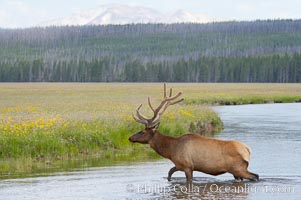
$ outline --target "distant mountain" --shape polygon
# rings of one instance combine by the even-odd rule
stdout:
[[[189,22],[198,23],[205,23],[211,21],[207,16],[197,15],[184,10],[179,10],[173,13],[169,14],[163,14],[153,9],[145,7],[137,6],[119,5],[114,4],[112,5],[107,5],[101,6],[97,8],[84,11],[66,17],[45,22],[39,24],[39,26],[52,26],[75,25],[96,25],[119,24],[126,24],[149,23],[168,23],[166,24],[175,23]]]
[[[177,11],[169,16],[168,16],[161,22],[170,23],[188,22],[197,23],[205,23],[211,21],[213,21],[207,17],[208,16],[198,14],[198,15],[190,13],[190,12],[183,10],[179,10]]]

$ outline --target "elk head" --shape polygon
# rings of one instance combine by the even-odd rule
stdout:
[[[170,88],[169,94],[167,97],[166,89],[166,85],[164,82],[164,98],[159,105],[155,110],[151,103],[150,98],[149,96],[148,99],[148,104],[151,109],[153,112],[153,117],[149,118],[146,117],[140,113],[140,108],[142,107],[142,103],[136,110],[137,117],[136,115],[135,117],[134,113],[132,113],[133,119],[137,122],[145,125],[145,129],[133,135],[129,138],[129,141],[133,142],[137,142],[143,144],[147,144],[152,138],[159,126],[161,117],[167,108],[168,106],[176,104],[184,100],[183,98],[178,100],[176,100],[182,93],[180,92],[172,97],[172,88]]]

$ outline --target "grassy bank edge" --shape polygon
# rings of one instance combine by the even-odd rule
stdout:
[[[185,100],[186,104],[191,105],[197,104],[218,105],[235,105],[256,104],[261,104],[282,103],[300,103],[301,101],[301,95],[299,96],[256,96],[244,97],[240,97],[226,98],[228,97],[222,98],[192,98]]]
[[[42,174],[59,171],[68,171],[77,168],[112,165],[120,163],[159,159],[160,157],[147,145],[135,144],[129,143],[128,138],[134,133],[143,129],[143,127],[132,120],[123,121],[115,126],[110,126],[103,129],[101,128],[104,122],[98,120],[90,122],[83,122],[67,123],[69,127],[50,127],[53,133],[45,134],[42,129],[37,131],[33,134],[23,135],[9,134],[0,136],[2,147],[0,152],[1,156],[0,165],[0,178],[14,178],[32,176],[36,174]],[[190,112],[182,112],[180,116],[167,115],[161,124],[159,131],[168,135],[175,136],[190,132],[202,134],[214,134],[220,132],[223,128],[223,124],[217,113],[210,109],[206,108],[198,109],[199,106],[190,108]]]

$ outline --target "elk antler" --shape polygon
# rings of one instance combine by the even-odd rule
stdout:
[[[148,104],[154,114],[153,117],[149,118],[146,117],[141,114],[140,111],[139,111],[142,106],[142,103],[136,110],[136,112],[137,116],[134,115],[134,113],[132,113],[134,120],[145,125],[147,127],[145,128],[150,128],[154,127],[159,124],[162,114],[164,113],[168,106],[176,104],[184,100],[182,97],[182,99],[176,100],[177,98],[182,95],[182,91],[177,94],[173,96],[172,95],[172,88],[170,88],[169,92],[169,96],[167,97],[166,89],[166,85],[164,82],[164,98],[159,105],[155,110],[151,103],[150,97],[148,97]],[[173,101],[173,100],[175,100],[177,101]]]

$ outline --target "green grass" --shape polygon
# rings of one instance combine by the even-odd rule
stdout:
[[[215,84],[207,83],[202,84],[182,84],[176,85],[174,86],[184,91],[187,96],[185,103],[194,105],[195,104],[223,105],[234,105],[251,104],[274,103],[280,103],[301,102],[301,84],[296,84],[256,83],[252,84],[240,83],[219,83]]]
[[[0,83],[0,177],[4,178],[29,174],[74,168],[92,166],[108,165],[121,162],[156,159],[160,157],[147,145],[133,144],[127,140],[131,135],[141,130],[143,126],[137,123],[132,119],[131,114],[139,104],[143,103],[142,112],[149,116],[152,114],[147,106],[147,97],[151,95],[153,104],[157,106],[162,96],[162,83],[113,83],[109,84],[105,83]],[[207,106],[199,104],[238,104],[284,102],[295,102],[301,100],[301,84],[194,84],[170,83],[167,87],[174,87],[175,91],[182,91],[185,101],[179,105],[171,106],[164,115],[159,130],[163,133],[170,135],[179,135],[190,131],[203,134],[207,131],[206,127],[213,127],[212,132],[218,132],[224,127],[217,114]]]
[[[249,96],[251,97],[246,97],[220,98],[202,99],[204,98],[196,99],[190,99],[185,102],[188,104],[207,104],[226,105],[235,105],[252,104],[256,104],[275,103],[290,103],[301,102],[301,96],[297,95],[295,96],[275,96],[269,97],[271,96],[265,97],[255,97]]]
[[[133,120],[131,114],[140,103],[144,103],[142,110],[146,115],[150,115],[151,111],[147,107],[147,95],[151,94],[154,104],[158,104],[162,94],[162,84],[144,84],[142,88],[139,84],[70,84],[30,83],[26,84],[4,83],[0,85],[1,98],[0,103],[0,177],[9,177],[56,169],[60,170],[88,165],[91,160],[97,160],[97,165],[103,165],[123,161],[153,159],[158,157],[148,146],[130,143],[128,139],[131,135],[145,128]],[[181,105],[171,106],[164,115],[159,130],[167,135],[179,135],[191,130],[195,132],[201,132],[202,126],[208,124],[214,125],[213,133],[222,129],[223,125],[216,113],[206,107],[198,105],[187,105],[183,102]],[[81,163],[82,160],[83,164],[76,165],[73,163]]]

